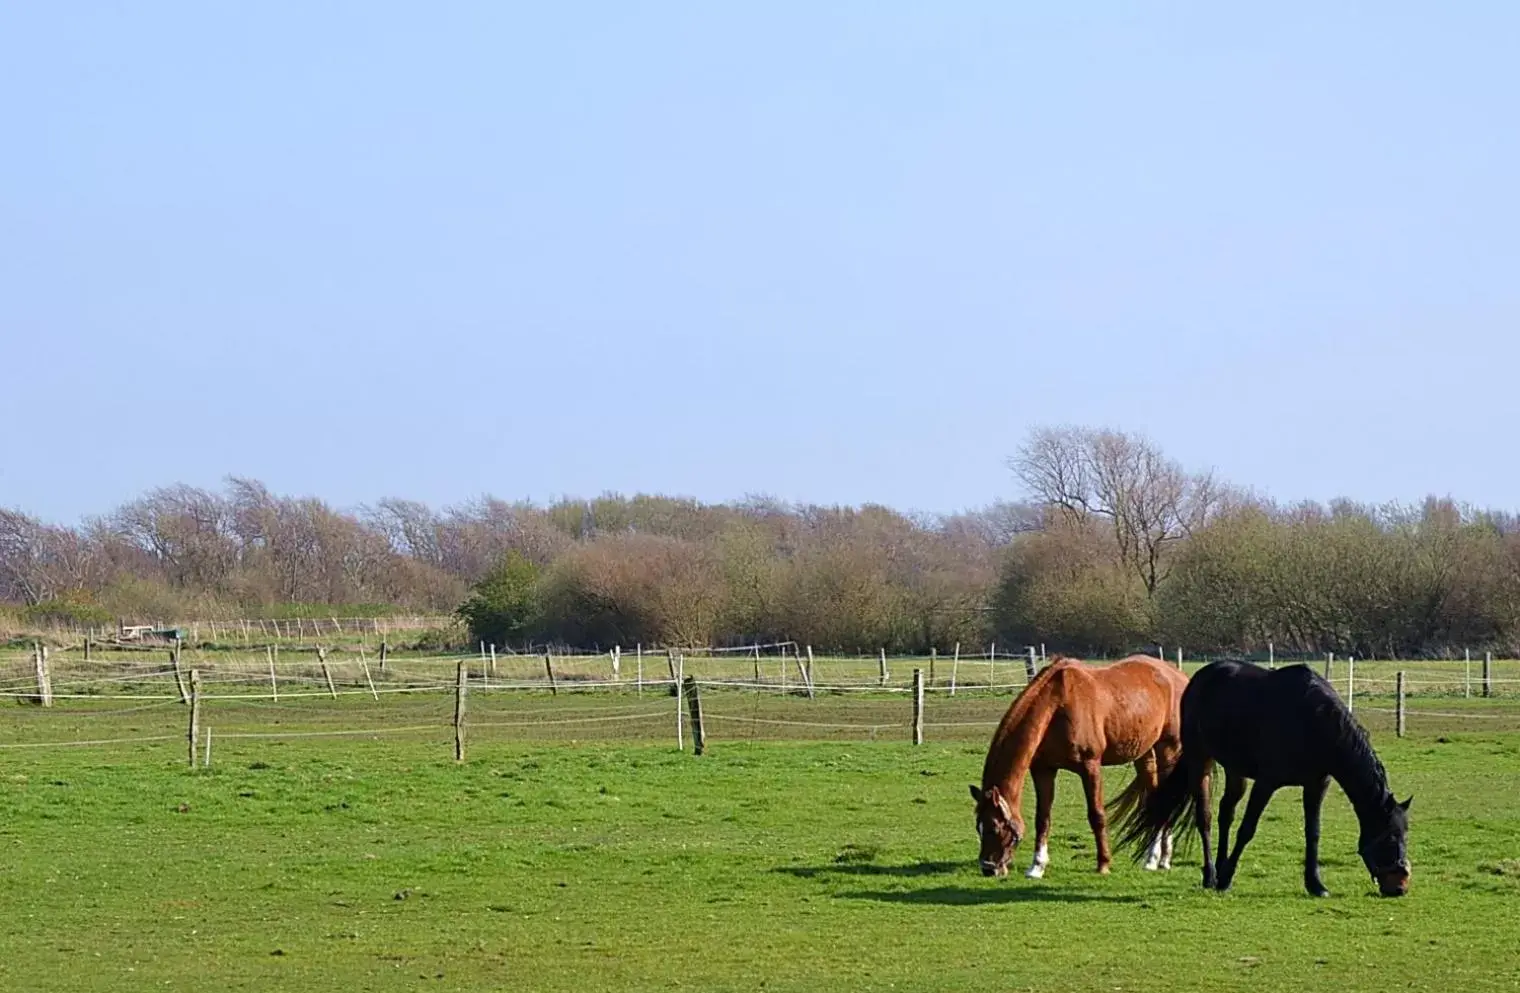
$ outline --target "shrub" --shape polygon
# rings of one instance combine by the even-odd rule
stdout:
[[[456,609],[456,613],[468,628],[472,640],[500,646],[526,642],[538,613],[536,590],[539,568],[514,549],[505,560],[474,586],[468,599]]]
[[[94,601],[87,592],[75,591],[54,599],[41,602],[20,610],[20,619],[27,625],[57,625],[79,627],[110,627],[117,623],[114,615]]]

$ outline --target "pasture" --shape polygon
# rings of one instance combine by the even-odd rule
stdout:
[[[872,722],[902,721],[903,697],[877,693],[803,698],[703,689],[711,712],[751,721],[712,720],[708,755],[674,750],[674,698],[658,693],[473,694],[468,761],[452,762],[451,699],[438,693],[206,701],[205,722],[217,731],[211,768],[186,768],[183,705],[176,700],[61,699],[52,709],[8,704],[0,721],[0,747],[0,758],[0,886],[7,924],[0,931],[0,987],[19,990],[254,989],[260,990],[937,989],[1514,989],[1520,982],[1520,739],[1510,702],[1448,701],[1446,724],[1395,739],[1377,713],[1367,714],[1397,793],[1415,795],[1411,841],[1414,891],[1400,902],[1377,899],[1356,855],[1354,818],[1336,789],[1328,800],[1322,853],[1332,898],[1315,902],[1299,889],[1300,821],[1296,790],[1275,799],[1228,895],[1200,891],[1195,847],[1169,875],[1146,874],[1125,860],[1099,879],[1075,777],[1060,779],[1050,874],[1041,882],[980,876],[966,784],[977,779],[989,729],[1008,694],[964,694],[932,700],[930,742],[918,748]],[[55,748],[42,743],[89,740],[116,743]],[[1111,769],[1111,791],[1131,774]]]

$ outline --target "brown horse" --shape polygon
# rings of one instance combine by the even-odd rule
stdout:
[[[1121,813],[1137,805],[1174,766],[1180,751],[1180,700],[1188,679],[1182,672],[1154,658],[1137,654],[1101,668],[1060,657],[1036,676],[1012,703],[994,735],[984,765],[982,786],[969,788],[976,803],[976,827],[981,839],[980,862],[984,875],[1003,877],[1025,832],[1020,805],[1025,773],[1029,772],[1037,790],[1036,852],[1027,876],[1040,879],[1049,863],[1048,843],[1056,775],[1063,768],[1077,773],[1083,780],[1090,824],[1097,845],[1097,872],[1107,874],[1111,862],[1102,789],[1102,766],[1135,763],[1137,779],[1116,798],[1115,809]],[[1167,831],[1158,834],[1145,867],[1149,869],[1170,868],[1171,840]]]

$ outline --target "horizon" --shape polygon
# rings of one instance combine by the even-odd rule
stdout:
[[[1005,460],[1032,425],[1065,420],[1144,434],[1175,460],[1274,499],[1412,504],[1439,493],[1475,507],[1520,509],[1520,466],[1506,457],[1520,404],[1499,376],[1520,364],[1520,288],[1511,277],[1520,258],[1520,136],[1502,127],[1520,72],[1510,55],[1520,7],[1388,5],[1371,14],[1298,3],[1260,14],[1187,1],[1161,10],[1012,9],[981,1],[946,10],[910,5],[510,9],[478,2],[425,11],[390,0],[352,11],[276,2],[248,10],[19,6],[0,15],[0,100],[18,153],[0,159],[0,327],[13,373],[2,404],[12,431],[0,476],[0,503],[56,524],[99,516],[170,479],[213,490],[234,474],[350,509],[397,494],[441,508],[504,492],[544,505],[563,493],[677,493],[710,504],[764,492],[788,503],[950,514],[1019,497]]]
[[[978,513],[1000,505],[1040,506],[1037,498],[1017,493],[945,511],[896,506],[882,501],[867,500],[857,503],[833,503],[786,500],[769,493],[753,492],[729,499],[707,500],[687,494],[653,491],[605,491],[592,495],[562,494],[546,499],[512,498],[486,492],[444,504],[422,501],[398,492],[343,505],[316,493],[284,492],[270,487],[270,493],[278,499],[317,500],[337,513],[357,516],[388,500],[415,501],[440,514],[466,510],[483,501],[498,501],[510,506],[541,510],[565,504],[590,504],[601,499],[628,500],[647,498],[692,502],[702,507],[738,507],[751,502],[774,502],[787,511],[811,508],[857,512],[869,507],[880,507],[910,519],[928,518],[941,521],[963,515]],[[1244,497],[1284,511],[1308,503],[1327,508],[1340,501],[1349,501],[1366,510],[1417,509],[1429,501],[1446,501],[1465,512],[1520,516],[1520,511],[1507,506],[1482,504],[1450,494],[1431,493],[1412,500],[1360,500],[1340,494],[1321,501],[1310,498],[1274,499],[1241,487]],[[0,510],[19,511],[47,525],[73,528],[109,519],[112,514],[156,492],[183,486],[222,496],[233,477],[227,476],[216,485],[202,487],[177,481],[148,487],[134,495],[117,500],[107,508],[69,520],[49,518],[20,506],[0,504]]]

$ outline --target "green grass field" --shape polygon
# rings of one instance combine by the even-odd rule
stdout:
[[[1376,738],[1399,795],[1413,792],[1413,893],[1399,902],[1377,899],[1355,853],[1350,807],[1333,791],[1322,845],[1331,900],[1304,897],[1299,885],[1300,823],[1296,790],[1275,799],[1230,895],[1200,891],[1195,847],[1170,875],[1147,874],[1124,861],[1109,878],[1097,877],[1076,778],[1061,777],[1051,871],[1043,882],[980,877],[966,784],[978,778],[990,721],[1007,698],[960,698],[922,748],[856,727],[808,732],[842,739],[801,743],[763,739],[795,727],[714,720],[709,755],[674,750],[674,701],[665,696],[563,694],[472,696],[469,761],[453,763],[446,696],[300,700],[274,705],[207,701],[206,722],[218,731],[211,770],[186,769],[182,705],[100,701],[53,708],[8,704],[0,718],[0,747],[55,741],[169,736],[171,740],[77,748],[29,747],[0,751],[0,988],[7,990],[614,990],[635,989],[1515,990],[1520,974],[1520,733],[1454,729]],[[900,718],[901,697],[809,702],[711,693],[713,714],[868,725],[873,713]],[[347,728],[393,731],[415,725],[423,731],[327,738],[234,738],[239,729],[292,734]],[[590,714],[636,718],[604,724],[552,724]],[[1128,780],[1129,770],[1112,770],[1111,790]]]

